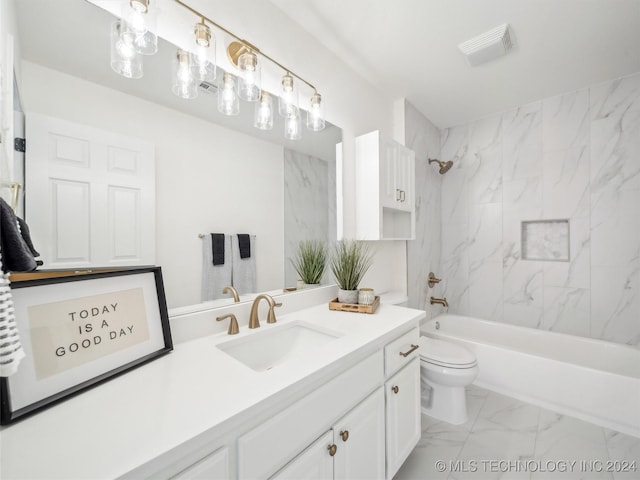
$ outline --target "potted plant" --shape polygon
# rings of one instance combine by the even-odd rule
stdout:
[[[344,240],[336,243],[331,261],[331,269],[339,286],[338,297],[338,302],[356,304],[358,296],[358,286],[364,275],[372,263],[372,255],[370,254],[368,245],[362,242],[353,240]]]
[[[327,258],[327,251],[326,246],[322,242],[314,240],[304,240],[299,243],[297,252],[295,258],[291,260],[294,267],[299,277],[305,284],[312,285],[319,284],[323,276],[325,270]]]

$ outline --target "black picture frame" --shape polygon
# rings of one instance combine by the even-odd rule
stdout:
[[[15,374],[0,378],[0,425],[6,425],[35,413],[167,354],[173,349],[161,267],[149,266],[113,270],[94,273],[19,281],[11,284],[16,322],[25,354]]]

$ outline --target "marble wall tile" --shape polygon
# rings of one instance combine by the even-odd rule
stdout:
[[[640,110],[627,110],[619,115],[613,115],[592,121],[591,126],[591,192],[595,195],[611,190],[632,189],[640,189],[640,147]]]
[[[319,159],[290,150],[285,149],[284,154],[284,192],[285,198],[284,205],[285,215],[284,233],[285,241],[285,285],[290,286],[296,286],[297,275],[290,261],[296,254],[299,242],[303,240],[317,240],[328,242],[329,216],[329,197],[328,193],[329,171],[327,162]]]
[[[590,107],[592,119],[599,119],[608,117],[612,115],[619,115],[628,110],[640,110],[640,73],[636,73],[628,76],[601,83],[590,88]]]
[[[588,337],[590,334],[590,291],[586,289],[558,287],[546,287],[545,285],[543,294],[544,298],[544,309],[543,318],[539,328],[552,331],[557,332]]]
[[[569,221],[570,231],[569,245],[570,258],[569,262],[543,262],[544,286],[566,287],[590,289],[590,267],[591,263],[590,254],[590,222],[589,218],[574,218]]]
[[[485,262],[472,269],[469,276],[469,309],[473,316],[494,321],[503,321],[503,287],[502,283],[503,275],[502,263],[498,262]]]
[[[593,198],[591,217],[591,266],[625,266],[640,258],[640,190],[610,190],[598,196],[597,201]]]
[[[502,203],[491,203],[489,204],[475,205],[470,207],[469,230],[468,236],[469,242],[469,251],[470,269],[472,270],[477,266],[485,262],[502,262]]]
[[[620,267],[606,267],[594,266],[591,270],[591,337],[635,346],[640,348],[640,297],[640,261],[635,261],[629,265]]]
[[[470,204],[502,202],[502,115],[495,115],[473,122],[469,127],[468,168],[467,178]]]
[[[416,153],[415,172],[416,240],[407,242],[408,306],[425,310],[429,319],[439,313],[438,306],[430,306],[428,297],[430,293],[427,281],[430,270],[441,276],[439,271],[441,260],[441,193],[442,177],[434,167],[427,164],[427,158],[440,158],[440,130],[409,103],[405,101],[405,145]]]
[[[505,181],[541,176],[542,132],[542,125],[541,102],[535,102],[515,109],[510,110],[503,113],[503,177]]]
[[[590,173],[589,150],[586,146],[563,150],[556,150],[545,153],[543,159],[542,195],[543,205],[543,214],[545,218],[557,218],[588,217],[590,206]]]
[[[589,90],[585,88],[581,90],[545,99],[542,103],[543,146],[545,152],[562,149],[588,147],[590,122],[589,109]]]
[[[540,262],[519,260],[512,265],[503,269],[503,287],[505,304],[538,307],[543,307],[543,270]]]
[[[529,260],[558,261],[569,261],[569,224],[568,220],[543,220],[541,221],[530,221],[522,222],[521,233],[521,238],[522,258]]]
[[[503,188],[503,211],[509,214],[515,214],[524,209],[528,209],[535,212],[535,218],[540,218],[542,214],[542,184],[541,177],[530,177],[519,180],[513,180],[505,182]]]

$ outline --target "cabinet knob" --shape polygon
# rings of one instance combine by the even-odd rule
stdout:
[[[349,437],[349,433],[348,430],[345,430],[340,432],[341,439],[345,442],[347,441]]]
[[[394,394],[398,394],[399,390],[399,388],[397,385],[392,387],[392,390]]]
[[[329,452],[330,457],[335,455],[337,451],[337,446],[334,444],[332,444],[327,447]]]

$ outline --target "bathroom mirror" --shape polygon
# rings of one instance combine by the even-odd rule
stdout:
[[[171,309],[201,302],[202,241],[199,235],[215,232],[256,234],[257,291],[280,291],[295,284],[289,259],[293,254],[299,239],[313,238],[329,242],[336,238],[336,205],[335,168],[336,146],[341,140],[341,129],[329,124],[322,132],[303,131],[302,141],[285,141],[283,121],[275,112],[273,130],[264,132],[253,127],[254,104],[241,101],[239,116],[225,117],[216,110],[216,95],[201,90],[195,100],[182,100],[171,93],[171,67],[176,48],[160,38],[158,54],[144,57],[144,77],[135,80],[127,79],[112,71],[109,64],[109,29],[114,17],[102,9],[83,0],[18,0],[16,4],[22,61],[18,87],[24,111],[38,113],[119,133],[154,143],[156,163],[156,264],[162,266],[168,305]],[[29,189],[27,184],[24,198],[28,219]]]

